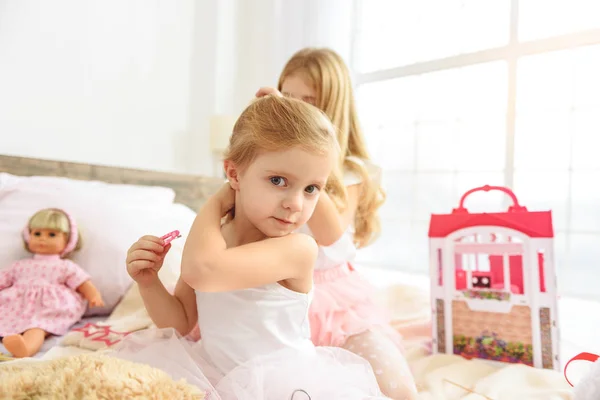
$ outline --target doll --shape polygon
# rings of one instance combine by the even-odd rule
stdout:
[[[90,276],[79,266],[66,258],[82,246],[76,223],[68,213],[59,209],[45,209],[37,212],[30,219],[22,234],[25,247],[34,256],[16,262],[0,271],[0,336],[6,349],[16,358],[33,356],[38,352],[48,335],[65,335],[71,326],[80,320],[86,310],[86,300],[90,307],[100,307],[104,305],[101,295],[90,280]]]

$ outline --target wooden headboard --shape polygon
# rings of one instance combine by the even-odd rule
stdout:
[[[176,194],[176,202],[181,203],[191,208],[195,211],[205,202],[207,198],[218,190],[224,182],[223,179],[188,174],[152,171],[125,168],[58,161],[12,156],[0,155],[0,172],[7,172],[14,175],[23,176],[55,176],[88,181],[102,181],[107,183],[140,185],[147,186],[159,186],[172,188]]]

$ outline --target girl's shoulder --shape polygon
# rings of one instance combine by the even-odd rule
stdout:
[[[282,244],[292,250],[304,254],[308,253],[309,254],[318,252],[318,246],[315,240],[310,233],[306,232],[298,232],[298,231],[280,238],[282,239],[281,243],[277,243],[276,246],[278,246]]]
[[[348,156],[345,160],[365,168],[368,174],[370,179],[378,184],[381,184],[381,180],[382,170],[379,166],[370,160],[366,160],[355,156]],[[352,169],[345,167],[344,170],[344,185],[349,186],[356,185],[362,183],[363,179],[359,173]]]

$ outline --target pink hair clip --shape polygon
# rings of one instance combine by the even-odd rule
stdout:
[[[177,230],[175,230],[161,237],[162,240],[164,244],[164,246],[168,245],[170,242],[176,239],[181,237],[180,232]]]

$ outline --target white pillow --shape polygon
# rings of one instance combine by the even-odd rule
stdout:
[[[99,181],[85,181],[61,177],[45,176],[36,176],[26,177],[13,175],[6,173],[0,173],[0,191],[26,190],[33,187],[50,191],[75,191],[79,192],[84,191],[96,193],[97,195],[131,203],[138,202],[142,202],[146,204],[170,204],[174,202],[175,197],[175,193],[173,189],[159,186],[145,186],[125,184],[112,184]]]
[[[89,309],[85,315],[102,315],[109,314],[130,286],[131,280],[126,271],[125,263],[126,253],[132,243],[145,234],[153,234],[159,236],[176,229],[180,230],[186,237],[196,214],[185,206],[178,204],[156,204],[136,201],[127,201],[98,190],[54,190],[44,186],[23,185],[19,187],[11,185],[0,188],[0,268],[5,268],[17,260],[31,256],[23,247],[21,232],[30,217],[37,211],[44,208],[54,207],[64,209],[73,215],[81,230],[83,247],[70,258],[91,275],[93,284],[101,291],[106,307]],[[171,260],[169,268],[177,269],[177,260]],[[185,237],[176,240],[184,242]]]

